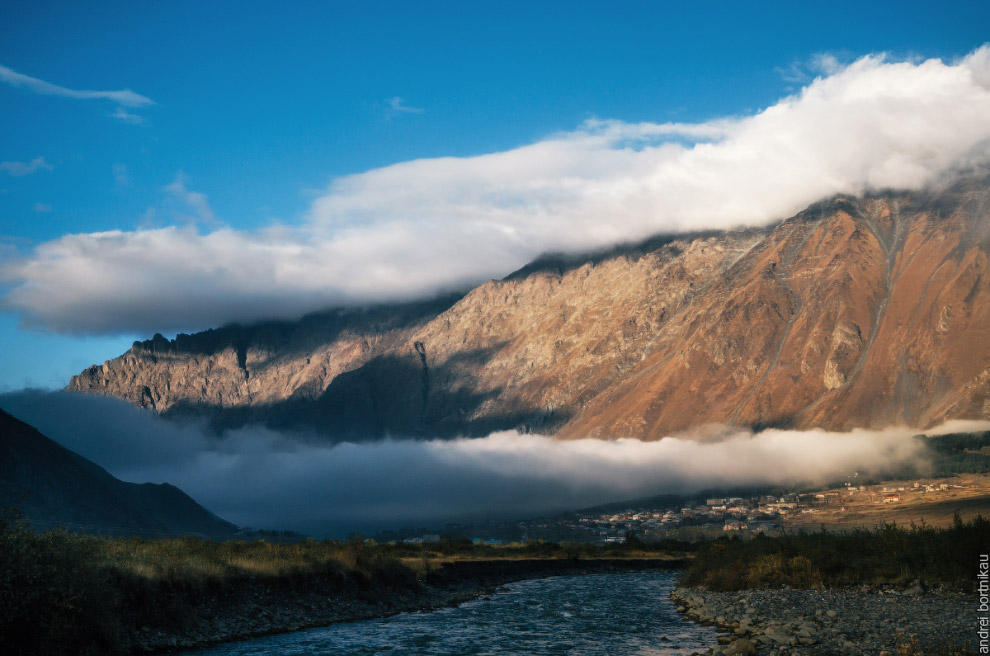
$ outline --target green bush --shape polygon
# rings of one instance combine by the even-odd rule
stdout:
[[[748,567],[744,579],[747,587],[765,589],[782,587],[786,585],[798,588],[812,588],[819,589],[823,587],[821,573],[806,556],[795,556],[789,557],[777,553],[761,556]]]

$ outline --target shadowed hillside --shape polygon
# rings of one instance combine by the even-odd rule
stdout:
[[[119,480],[94,463],[62,447],[23,422],[0,410],[0,506],[16,506],[35,528],[41,530],[62,526],[87,532],[146,536],[193,535],[218,539],[230,538],[237,530],[235,526],[213,515],[176,487],[166,484],[135,484]]]

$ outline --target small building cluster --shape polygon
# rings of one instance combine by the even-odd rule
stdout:
[[[906,495],[939,493],[963,486],[943,481],[919,481],[900,485],[860,485],[848,482],[842,487],[817,492],[751,496],[711,497],[689,501],[677,507],[643,507],[618,510],[576,512],[518,522],[505,522],[470,525],[448,524],[442,534],[454,538],[468,538],[474,542],[495,545],[539,539],[556,542],[569,541],[603,544],[625,542],[631,534],[644,541],[668,539],[692,539],[720,534],[740,535],[777,532],[789,518],[804,524],[814,520],[815,515],[846,511],[849,504],[900,504]],[[421,544],[439,541],[442,533],[424,532],[404,537],[407,543]]]

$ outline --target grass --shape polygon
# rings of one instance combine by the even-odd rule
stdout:
[[[252,585],[284,590],[287,594],[312,588],[356,594],[384,594],[389,590],[413,587],[417,581],[415,572],[383,550],[361,542],[308,541],[296,544],[269,543],[264,541],[219,543],[195,538],[163,539],[115,539],[81,535],[60,530],[36,533],[11,510],[0,512],[0,653],[63,654],[103,654],[120,652],[125,626],[173,627],[189,621],[190,610],[205,601],[237,597]]]
[[[466,538],[451,538],[442,535],[438,542],[421,544],[393,543],[377,545],[386,552],[400,558],[427,558],[438,561],[465,560],[567,559],[606,559],[610,558],[635,559],[679,558],[698,548],[696,543],[678,540],[667,540],[646,543],[632,536],[624,543],[594,544],[564,541],[559,543],[540,540],[533,540],[497,546],[473,542]]]
[[[240,541],[216,542],[188,537],[167,539],[99,539],[99,565],[155,581],[169,581],[180,580],[193,583],[213,580],[262,579],[277,579],[316,575],[345,573],[370,579],[396,564],[396,560],[380,550],[359,542],[306,541],[292,544],[261,541]]]
[[[860,529],[845,533],[801,532],[772,537],[759,535],[751,539],[722,538],[700,546],[682,582],[689,586],[703,586],[713,590],[768,589],[789,586],[795,588],[818,588],[860,585],[910,585],[919,579],[929,585],[940,584],[963,590],[973,590],[978,557],[990,551],[990,522],[980,515],[964,523],[957,515],[950,528],[935,528],[923,524],[906,527],[888,524],[872,530]]]

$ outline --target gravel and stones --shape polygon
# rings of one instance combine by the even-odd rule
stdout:
[[[975,595],[942,591],[924,591],[917,585],[906,591],[867,588],[824,590],[802,590],[788,589],[715,592],[693,588],[679,588],[670,596],[680,611],[694,621],[715,625],[727,633],[707,654],[729,656],[740,654],[788,654],[792,656],[860,655],[891,656],[906,654],[952,653],[949,649],[968,649],[975,654],[977,647],[977,606]]]

